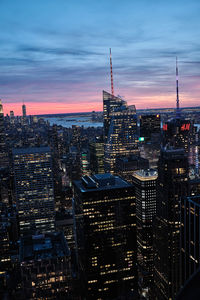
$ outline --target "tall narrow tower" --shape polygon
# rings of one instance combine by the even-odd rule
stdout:
[[[180,116],[180,112],[179,101],[179,92],[178,77],[178,61],[176,56],[176,97],[177,95],[176,102],[176,115],[177,117]]]
[[[111,91],[113,97],[114,95],[114,88],[113,79],[112,64],[112,58],[111,47],[110,50],[110,68],[111,82]]]
[[[23,102],[22,108],[22,112],[23,118],[26,118],[26,106]]]

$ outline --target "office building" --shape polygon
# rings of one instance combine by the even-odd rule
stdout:
[[[94,142],[91,142],[89,146],[90,154],[90,169],[92,174],[97,174],[104,173],[104,146],[103,139],[99,137],[100,138],[96,138]]]
[[[32,234],[38,232],[42,233],[46,232],[50,232],[54,230],[54,193],[52,171],[52,165],[50,147],[42,147],[38,148],[19,148],[13,149],[13,161],[15,185],[15,192],[19,218],[19,227],[21,235]]]
[[[23,118],[26,118],[26,105],[24,103],[22,106],[22,114]]]
[[[116,163],[116,158],[123,156],[128,156],[132,154],[139,154],[138,146],[137,123],[137,119],[135,106],[128,106],[125,100],[115,97],[110,94],[110,98],[104,99],[104,123],[105,145],[105,171],[109,173],[115,173]],[[109,96],[108,92],[106,95]],[[105,93],[102,95],[105,96]]]
[[[160,134],[161,132],[161,118],[159,114],[155,114],[157,115],[140,115],[140,119],[139,117],[140,123],[140,137],[143,137],[145,141],[150,140],[151,140],[152,134]]]
[[[0,98],[0,167],[8,167],[8,153],[6,143],[5,136],[5,132],[4,119],[3,106]]]
[[[72,299],[71,276],[71,265],[70,252],[66,241],[64,237],[63,233],[47,233],[45,234],[22,237],[20,241],[20,264],[22,284],[22,294],[21,299]]]
[[[160,158],[158,164],[158,186],[157,209],[154,238],[155,238],[154,263],[155,268],[154,273],[154,299],[174,299],[180,287],[180,198],[188,195],[188,161],[184,149],[162,149]]]
[[[157,170],[141,170],[133,173],[133,184],[135,188],[136,204],[136,216],[137,238],[137,254],[138,276],[138,282],[140,294],[141,295],[148,299],[150,289],[152,285],[153,279],[154,264],[153,235],[153,221],[156,215],[157,186]]]
[[[90,166],[89,159],[87,151],[83,151],[81,154],[81,175],[83,176],[90,175]]]
[[[104,143],[106,143],[108,138],[108,135],[112,117],[112,112],[116,109],[118,109],[123,106],[126,105],[126,101],[125,101],[118,97],[114,96],[109,93],[105,91],[103,91],[103,106],[104,130]]]
[[[139,171],[141,169],[147,169],[149,168],[149,164],[148,160],[143,158],[139,156],[133,155],[128,155],[130,156],[122,157],[117,157],[116,162],[116,174],[118,175],[127,181],[131,183],[132,183],[132,178],[133,174],[135,171]]]
[[[181,117],[177,117],[168,121],[163,124],[163,146],[167,146],[165,145],[171,146],[178,149],[183,148],[188,155],[190,148],[190,141],[191,137],[192,125],[191,121]]]
[[[12,124],[12,126],[15,122],[14,111],[10,111],[10,124]]]
[[[136,252],[136,228],[135,205],[135,196],[133,186],[117,176],[116,177],[108,173],[104,174],[97,174],[89,177],[87,176],[83,177],[81,181],[74,181],[74,200],[77,240],[77,244],[79,264],[83,267],[85,282],[85,286],[87,293],[86,299],[115,299],[121,296],[131,294],[134,300],[133,294],[137,287]]]
[[[192,276],[199,270],[200,264],[200,238],[199,234],[200,216],[200,197],[198,194],[197,196],[185,197],[181,199],[181,286],[184,286],[187,280]]]

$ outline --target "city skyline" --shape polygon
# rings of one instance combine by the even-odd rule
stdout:
[[[78,1],[66,1],[53,2],[49,0],[29,2],[24,1],[16,2],[2,0],[0,6],[0,24],[3,29],[0,34],[1,47],[0,52],[0,94],[4,107],[4,114],[13,109],[16,115],[21,114],[21,106],[24,102],[27,107],[27,114],[37,114],[83,112],[95,110],[102,111],[102,90],[110,91],[109,47],[112,48],[114,82],[115,94],[123,96],[130,105],[135,104],[137,109],[165,107],[175,107],[176,103],[175,68],[175,60],[178,55],[180,79],[180,106],[198,106],[200,84],[199,86],[200,72],[198,68],[200,61],[200,46],[198,38],[200,32],[199,15],[200,3],[195,0],[189,2],[179,0],[162,3],[155,1],[126,1],[122,4],[112,0],[98,2],[87,0],[82,3]]]

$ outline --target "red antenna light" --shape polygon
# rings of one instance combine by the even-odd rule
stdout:
[[[111,47],[110,50],[110,68],[111,82],[111,91],[113,97],[114,95],[114,90],[113,79],[112,64],[112,60]]]

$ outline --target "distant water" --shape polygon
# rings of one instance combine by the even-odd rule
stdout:
[[[87,128],[88,127],[102,127],[104,123],[100,122],[93,122],[89,116],[70,116],[66,116],[64,117],[43,117],[44,120],[49,121],[50,125],[57,124],[55,125],[60,125],[66,128],[69,128],[73,126],[71,125],[83,126]]]

